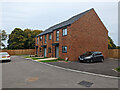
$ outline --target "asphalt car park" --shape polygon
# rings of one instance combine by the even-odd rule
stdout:
[[[113,78],[101,77],[100,76],[81,73],[68,70],[64,70],[59,68],[57,68],[52,65],[51,66],[46,64],[47,63],[41,63],[33,61],[29,59],[25,59],[24,56],[11,56],[11,62],[6,62],[2,63],[2,86],[3,90],[5,88],[89,88],[86,86],[86,82],[88,86],[88,84],[92,84],[88,87],[91,88],[117,88],[118,86],[118,80],[117,78]],[[67,67],[66,68],[74,67],[77,65],[84,65],[80,68],[84,68],[84,66],[88,66],[85,68],[89,70],[91,70],[87,67],[92,67],[95,65],[95,68],[97,65],[95,64],[100,64],[98,67],[105,63],[88,63],[70,62],[66,63],[64,62],[54,62],[54,66],[55,64],[56,63],[60,65],[61,65],[62,68],[64,63]],[[117,60],[113,62],[111,62],[109,60],[108,64],[110,64],[111,63],[113,66],[110,68],[116,67],[115,64],[117,64]],[[106,69],[103,69],[103,71],[106,71]],[[104,62],[107,64],[107,61]],[[103,66],[99,67],[101,68]],[[80,66],[76,66],[78,67]],[[71,68],[73,69],[75,68]]]
[[[61,67],[65,68],[70,69],[81,71],[93,73],[98,74],[106,75],[111,76],[120,77],[120,73],[116,72],[115,70],[116,66],[117,68],[119,63],[120,63],[120,60],[118,59],[105,59],[104,62],[100,62],[88,63],[72,62],[47,62],[50,64]]]

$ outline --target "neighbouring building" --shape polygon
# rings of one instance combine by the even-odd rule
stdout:
[[[103,54],[105,58],[107,58],[108,48],[108,32],[106,28],[98,16],[93,8],[77,15],[72,17],[69,19],[65,21],[55,25],[49,28],[43,32],[36,36],[35,45],[36,54],[39,56],[50,57],[59,57],[64,59],[67,58],[71,61],[76,61],[78,60],[78,56],[86,52],[87,51],[101,51]]]

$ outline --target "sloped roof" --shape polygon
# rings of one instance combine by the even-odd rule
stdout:
[[[36,36],[42,36],[40,35],[46,34],[52,32],[54,32],[52,31],[66,26],[70,25],[76,21],[84,15],[92,9],[90,9],[84,12],[74,16],[67,20],[55,25],[50,27],[43,32]]]

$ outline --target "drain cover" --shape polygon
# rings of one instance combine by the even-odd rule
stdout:
[[[93,83],[85,81],[82,81],[77,84],[82,85],[86,87],[91,87]]]
[[[36,77],[29,77],[31,78],[27,78],[28,83],[29,82],[32,82],[38,80],[40,78]]]

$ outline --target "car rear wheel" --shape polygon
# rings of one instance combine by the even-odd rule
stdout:
[[[105,59],[101,58],[101,62],[105,61],[103,60]]]
[[[90,61],[91,63],[94,62],[92,58]]]

